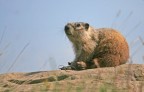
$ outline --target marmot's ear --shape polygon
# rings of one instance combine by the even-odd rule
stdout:
[[[89,26],[89,24],[87,23],[85,23],[85,29],[88,30]]]

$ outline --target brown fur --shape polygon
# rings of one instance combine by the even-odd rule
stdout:
[[[67,36],[72,43],[74,48],[75,55],[75,59],[73,62],[69,63],[70,65],[71,66],[76,68],[77,70],[94,68],[101,67],[112,67],[117,66],[123,64],[127,62],[129,57],[129,50],[128,45],[124,37],[117,31],[113,29],[109,28],[105,28],[95,29],[88,24],[88,23],[79,22],[75,22],[73,23],[68,23],[65,27],[65,32]]]

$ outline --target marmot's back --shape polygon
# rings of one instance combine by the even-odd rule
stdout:
[[[98,32],[99,30],[98,34],[99,32],[98,39],[99,39],[98,42],[98,46],[96,48],[94,58],[98,58],[99,63],[100,67],[104,67],[115,66],[126,63],[128,61],[129,55],[129,51],[128,44],[125,39],[121,34],[121,33],[118,32],[113,29],[109,28],[100,28],[102,29],[97,29]]]

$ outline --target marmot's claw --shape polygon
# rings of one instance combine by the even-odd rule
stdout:
[[[68,62],[68,65],[71,65],[71,62]]]
[[[58,69],[65,70],[73,70],[71,66],[65,66],[61,68]]]

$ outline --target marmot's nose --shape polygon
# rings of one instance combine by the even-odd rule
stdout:
[[[65,31],[69,30],[69,26],[66,25],[64,29],[65,29]]]
[[[70,30],[70,26],[66,25],[64,29],[66,34],[68,35],[72,35]]]

